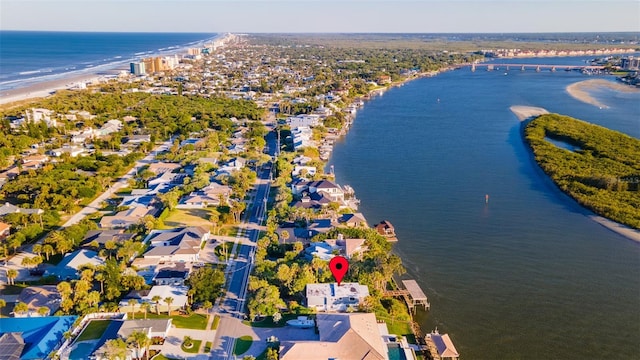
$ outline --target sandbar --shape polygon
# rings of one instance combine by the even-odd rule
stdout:
[[[550,113],[545,109],[540,107],[526,106],[519,105],[515,105],[510,107],[510,109],[516,116],[521,122],[527,119]]]
[[[593,105],[602,108],[608,108],[608,106],[599,101],[590,94],[591,91],[604,89],[623,92],[638,92],[639,90],[627,85],[603,79],[592,79],[578,82],[568,85],[566,88],[567,93],[574,98],[585,103]]]

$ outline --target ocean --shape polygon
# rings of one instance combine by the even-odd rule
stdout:
[[[104,71],[118,67],[124,67],[133,60],[151,56],[172,54],[181,49],[198,45],[215,38],[219,34],[191,33],[109,33],[87,32],[51,32],[29,31],[0,31],[0,91],[14,89],[37,83],[80,74]]]
[[[387,218],[395,227],[400,242],[393,246],[408,270],[408,277],[416,279],[430,299],[431,311],[419,310],[416,318],[426,333],[436,328],[442,333],[449,333],[463,359],[557,359],[640,358],[640,245],[609,230],[589,219],[577,203],[556,189],[536,166],[521,138],[519,120],[508,110],[511,105],[536,106],[604,126],[640,138],[640,93],[627,93],[605,90],[595,92],[596,98],[611,108],[603,109],[575,100],[565,90],[567,85],[596,77],[573,72],[506,69],[492,71],[462,69],[412,81],[371,99],[358,113],[350,131],[335,147],[329,166],[334,165],[337,183],[351,185],[361,201],[360,210],[371,225]],[[584,65],[585,58],[543,58],[512,61],[532,63]]]

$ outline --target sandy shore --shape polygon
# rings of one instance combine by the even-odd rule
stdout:
[[[546,114],[550,113],[546,109],[538,107],[515,105],[510,107],[510,109],[516,116],[521,122],[532,117],[536,117],[540,115]]]
[[[95,74],[87,74],[79,75],[38,83],[21,88],[3,91],[0,94],[0,105],[25,100],[45,97],[58,90],[71,88],[83,83],[90,83],[94,84],[100,81],[103,75]]]
[[[614,82],[603,79],[591,79],[589,80],[582,81],[571,84],[566,87],[566,91],[574,98],[585,103],[593,105],[602,108],[608,108],[609,106],[600,102],[589,93],[595,90],[610,90],[624,92],[638,92],[639,90],[627,85]]]
[[[597,215],[589,215],[589,218],[603,226],[629,239],[640,243],[640,230],[634,229],[625,225],[618,223]]]

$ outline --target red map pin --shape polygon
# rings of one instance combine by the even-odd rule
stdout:
[[[331,271],[339,286],[345,274],[347,273],[349,265],[347,259],[341,256],[336,256],[331,259],[329,263],[329,267]]]

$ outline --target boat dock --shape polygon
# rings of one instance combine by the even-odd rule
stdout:
[[[389,290],[384,292],[384,296],[402,297],[407,304],[414,314],[416,306],[423,306],[425,310],[430,309],[430,305],[427,297],[415,280],[402,280],[402,282],[404,289]]]

